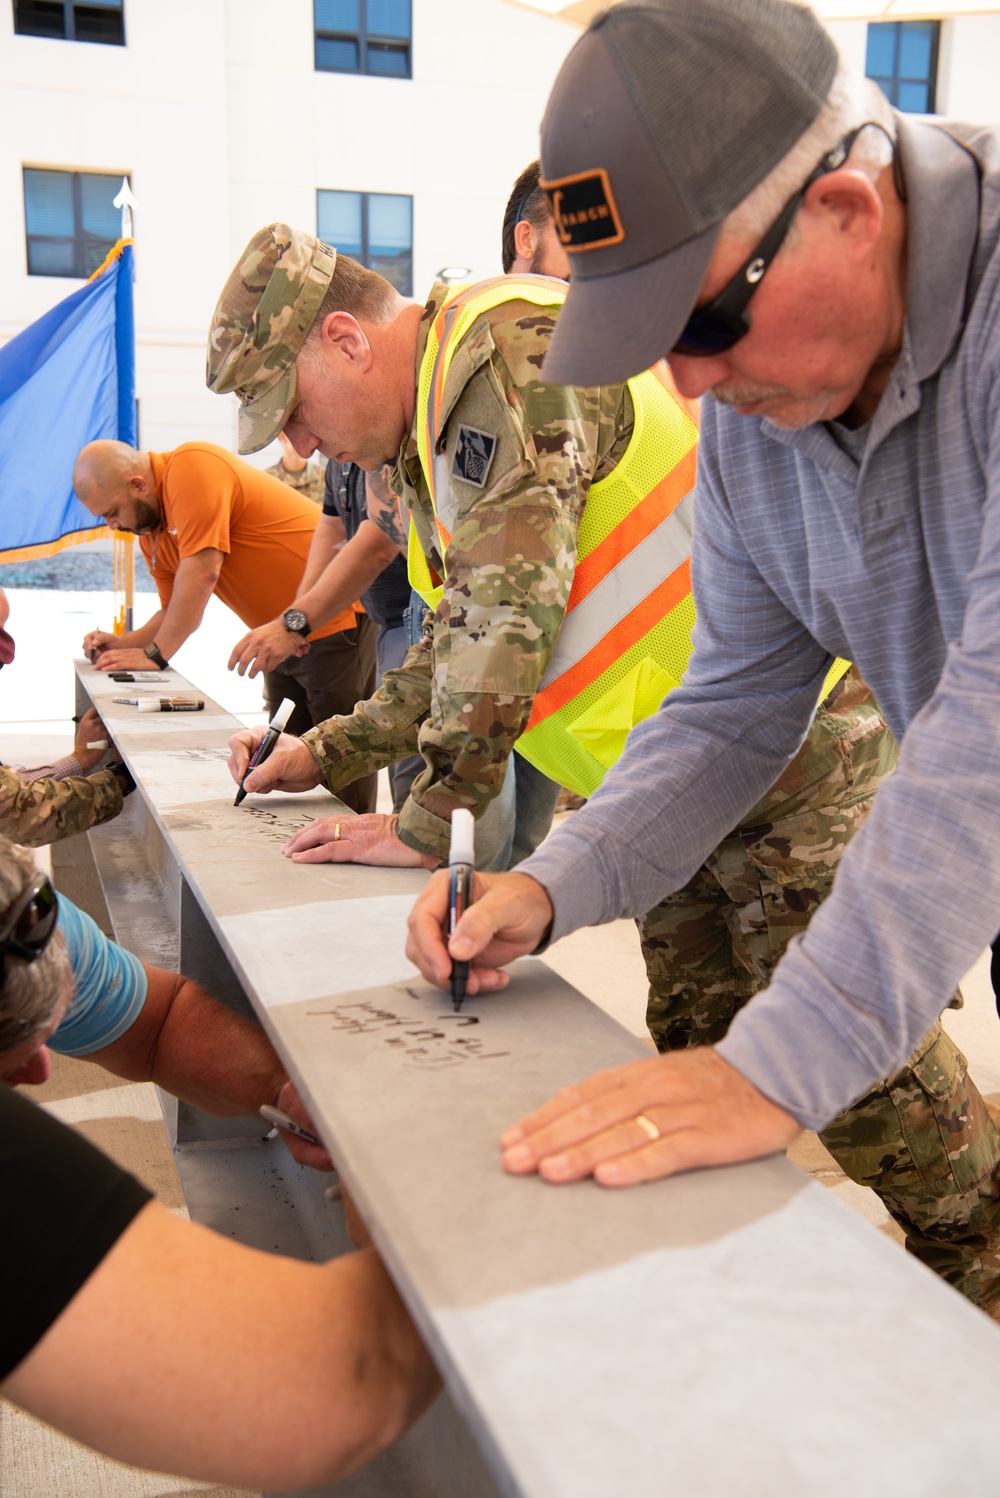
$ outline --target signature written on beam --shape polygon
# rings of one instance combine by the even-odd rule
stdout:
[[[290,816],[280,815],[266,808],[254,806],[247,806],[245,802],[241,814],[246,814],[255,819],[255,824],[268,834],[271,840],[283,843],[296,831],[306,826],[316,818],[310,815],[294,814]]]
[[[509,1056],[511,1052],[488,1049],[488,1042],[480,1035],[466,1033],[481,1022],[475,1015],[446,1013],[435,1016],[431,1023],[416,1022],[412,1016],[402,1016],[372,1001],[361,1000],[347,1003],[312,1013],[331,1019],[333,1030],[343,1034],[381,1036],[385,1044],[399,1053],[408,1064],[429,1069],[440,1069],[476,1061],[496,1060]],[[421,1003],[421,996],[407,988],[406,992]]]

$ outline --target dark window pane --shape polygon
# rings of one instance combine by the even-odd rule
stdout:
[[[866,75],[878,79],[891,79],[895,70],[895,58],[897,22],[869,23],[867,32]]]
[[[72,240],[58,240],[54,239],[36,240],[29,238],[27,243],[28,253],[28,273],[32,275],[64,276],[76,276],[74,245]]]
[[[315,66],[319,70],[358,72],[360,67],[358,43],[354,40],[329,38],[316,36]]]
[[[409,48],[369,41],[367,49],[368,73],[384,76],[409,77]]]
[[[24,169],[25,212],[29,273],[84,278],[99,266],[120,233],[120,213],[112,204],[122,179],[116,175]]]
[[[26,230],[29,235],[73,236],[75,231],[72,180],[72,173],[64,172],[24,169],[24,182]]]
[[[316,31],[358,33],[360,29],[359,10],[359,0],[315,0],[314,14]]]
[[[928,87],[927,83],[905,82],[899,82],[897,106],[902,112],[928,113]]]
[[[81,193],[82,229],[88,236],[98,238],[110,245],[117,239],[120,233],[121,217],[120,210],[114,207],[113,201],[121,185],[121,178],[116,176],[92,174],[81,174]]]
[[[410,39],[410,0],[367,0],[367,30],[369,37]]]
[[[360,259],[362,254],[362,197],[361,193],[321,190],[317,193],[317,231],[319,239],[354,259]]]
[[[911,80],[930,80],[932,48],[934,30],[933,23],[925,22],[907,22],[901,24],[900,46],[898,70],[900,77]]]
[[[369,194],[369,254],[374,257],[396,257],[402,252],[408,253],[412,246],[412,200],[408,195]]]
[[[92,6],[76,5],[74,11],[75,40],[82,42],[89,42],[113,45],[124,45],[124,26],[121,12]]]
[[[65,38],[65,15],[63,5],[55,0],[15,0],[14,9],[15,31],[18,34],[52,38]]]

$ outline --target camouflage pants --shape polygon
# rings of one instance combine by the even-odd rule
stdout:
[[[769,981],[779,957],[829,891],[845,843],[867,816],[876,789],[895,764],[897,748],[865,684],[851,671],[823,702],[805,745],[780,779],[688,883],[638,922],[649,982],[648,1027],[660,1051],[718,1042],[743,1004]],[[1000,1320],[1000,1136],[967,1070],[965,1060],[938,1023],[899,1073],[879,1084],[827,1127],[820,1137],[850,1178],[875,1190],[906,1235],[908,1249],[976,1303]]]

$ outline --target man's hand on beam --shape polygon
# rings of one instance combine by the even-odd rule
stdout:
[[[111,647],[103,648],[94,661],[94,668],[102,672],[115,671],[139,671],[154,672],[158,670],[156,664],[148,657],[143,649],[136,647]]]
[[[599,1184],[611,1187],[630,1186],[691,1169],[740,1162],[785,1149],[802,1130],[793,1117],[771,1101],[709,1046],[635,1062],[597,1075],[558,1093],[545,1105],[501,1135],[503,1167],[515,1175],[537,1173],[549,1183],[565,1184],[592,1175]]]
[[[247,777],[244,788],[248,793],[278,790],[289,792],[302,792],[314,789],[321,784],[321,773],[315,758],[301,740],[293,735],[281,734],[270,756]],[[249,761],[267,732],[267,724],[243,731],[229,739],[230,756],[227,763],[234,781],[238,784],[246,773]]]
[[[531,877],[519,873],[475,874],[473,902],[460,919],[450,940],[445,938],[449,915],[449,873],[443,870],[432,879],[409,915],[406,954],[427,980],[447,990],[450,985],[452,959],[471,962],[466,991],[468,995],[497,991],[508,986],[509,977],[502,966],[535,950],[551,926],[554,910],[545,888]]]
[[[294,834],[282,848],[284,855],[299,863],[359,863],[380,866],[436,868],[440,861],[436,856],[422,853],[403,842],[397,835],[397,816],[380,814],[355,815],[345,810],[342,816],[316,820]]]

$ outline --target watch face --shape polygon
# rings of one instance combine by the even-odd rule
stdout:
[[[309,632],[308,619],[302,610],[290,609],[283,614],[283,621],[286,627],[290,631],[304,634]]]

